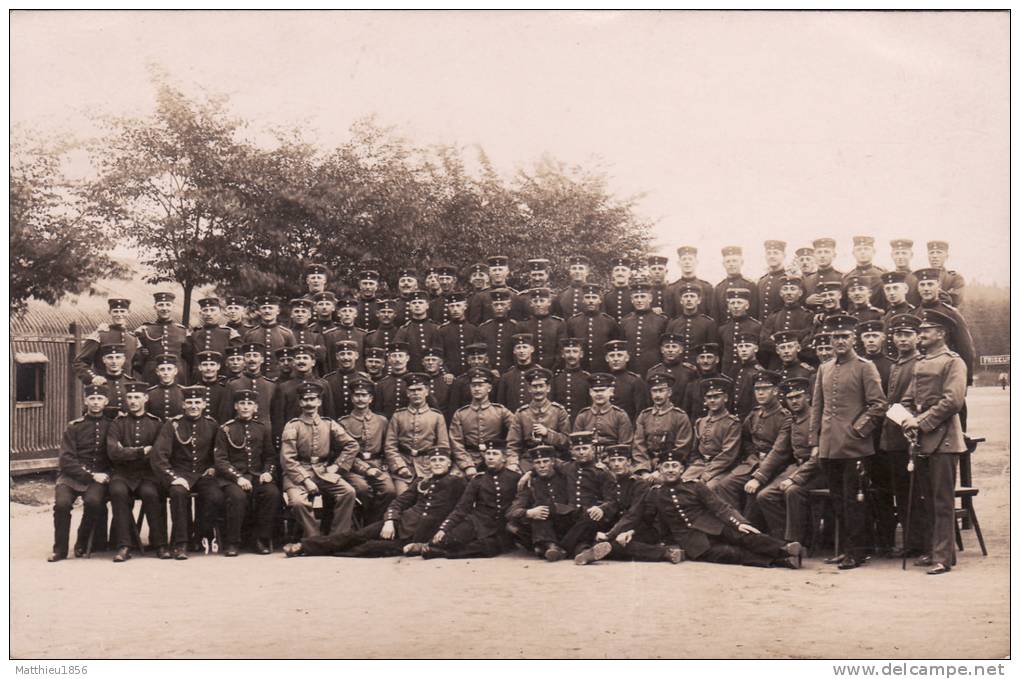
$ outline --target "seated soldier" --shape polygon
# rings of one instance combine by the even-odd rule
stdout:
[[[744,420],[742,427],[742,450],[740,459],[734,468],[727,472],[714,489],[716,493],[731,506],[742,509],[747,497],[743,487],[752,478],[752,474],[772,449],[788,416],[787,412],[782,406],[777,396],[776,385],[780,381],[777,373],[761,369],[754,375],[754,395],[757,405]]]
[[[569,446],[569,413],[561,404],[549,400],[551,372],[537,365],[527,372],[525,376],[531,399],[526,405],[522,405],[513,416],[507,441],[508,451],[508,466],[512,469],[526,472],[531,468],[528,459],[524,453],[526,448],[538,445],[551,445],[565,452]]]
[[[449,436],[453,455],[456,463],[457,473],[461,473],[470,479],[484,467],[484,451],[497,440],[502,446],[508,435],[515,416],[502,405],[492,403],[489,399],[494,379],[491,371],[481,368],[472,368],[467,372],[470,382],[471,402],[457,410],[454,414],[450,425]]]
[[[328,555],[366,558],[421,554],[423,545],[429,542],[461,497],[465,484],[463,477],[450,475],[452,460],[449,448],[434,447],[422,452],[429,465],[429,476],[415,482],[392,502],[383,521],[374,522],[358,530],[319,536],[304,537],[301,542],[286,545],[283,550],[288,557],[303,555],[315,556]]]
[[[733,382],[724,377],[702,379],[703,398],[708,415],[697,420],[695,425],[694,448],[683,472],[684,481],[699,480],[707,484],[710,489],[714,489],[721,481],[725,475],[736,463],[740,452],[741,434],[741,425],[739,420],[728,412],[726,405],[728,394]]]
[[[395,411],[389,420],[384,449],[387,466],[393,478],[398,497],[417,480],[428,476],[430,466],[421,452],[435,447],[449,449],[448,431],[443,414],[428,404],[429,393],[427,385],[428,377],[421,373],[407,373],[404,377],[408,405]]]
[[[616,540],[608,541],[607,533],[599,531],[596,536],[597,543],[591,548],[579,553],[575,559],[576,565],[585,565],[606,557],[622,560],[651,561],[669,561],[675,564],[684,560],[684,553],[679,547],[661,545],[658,531],[651,522],[643,521],[624,533],[617,536]],[[633,470],[631,447],[626,445],[617,445],[606,448],[606,464],[614,475],[618,484],[617,499],[617,519],[628,511],[647,491],[650,486],[646,475],[639,476]]]
[[[232,557],[237,556],[241,538],[241,530],[250,505],[254,510],[255,521],[253,527],[257,553],[270,554],[269,542],[280,512],[281,494],[274,480],[277,459],[269,424],[255,418],[257,395],[254,391],[242,389],[234,392],[233,399],[236,416],[222,425],[217,432],[214,450],[214,456],[219,485],[225,497],[226,515],[225,556]]]
[[[506,468],[507,452],[505,447],[489,446],[482,453],[484,460],[483,471],[472,477],[455,508],[443,522],[430,541],[422,547],[422,558],[446,557],[451,558],[492,557],[513,548],[513,543],[510,535],[506,529],[506,514],[516,496],[520,473]]]
[[[114,562],[120,563],[130,558],[134,499],[140,499],[149,528],[149,542],[156,548],[158,557],[162,559],[172,558],[167,544],[165,508],[165,499],[159,486],[159,481],[151,465],[151,452],[162,424],[159,418],[146,411],[148,383],[136,381],[125,385],[125,400],[127,412],[120,415],[110,424],[107,437],[107,449],[112,468],[109,490],[113,512],[113,526],[118,549]]]
[[[355,489],[340,476],[341,467],[348,468],[359,452],[359,445],[339,423],[320,415],[322,386],[312,382],[304,382],[299,390],[302,415],[288,422],[283,429],[280,455],[283,472],[283,490],[301,525],[305,538],[320,535],[320,527],[313,514],[313,497],[321,493],[330,495],[333,502],[331,536],[349,532],[356,495]]]
[[[110,420],[103,415],[108,402],[106,385],[86,384],[84,388],[86,412],[84,416],[70,422],[63,436],[59,458],[59,472],[56,482],[54,510],[54,551],[47,561],[56,562],[67,558],[72,508],[77,497],[83,497],[84,511],[79,527],[74,551],[75,557],[82,557],[86,552],[90,534],[101,520],[105,531],[105,512],[110,465],[107,455],[107,437]]]
[[[659,472],[663,482],[651,487],[606,534],[607,540],[614,541],[643,522],[656,521],[667,542],[678,544],[687,559],[719,563],[739,564],[764,567],[780,566],[797,569],[801,564],[801,545],[795,542],[787,544],[780,540],[761,533],[699,480],[686,480],[682,479],[683,467],[680,455],[667,450],[660,458]]]
[[[353,411],[340,419],[340,423],[360,445],[360,453],[352,462],[350,470],[343,473],[343,477],[355,490],[363,509],[363,519],[365,523],[371,523],[382,519],[385,511],[396,496],[395,486],[385,464],[383,452],[384,439],[388,425],[386,418],[370,410],[374,393],[374,384],[365,374],[360,373],[349,382]]]
[[[217,548],[214,537],[215,524],[219,517],[223,506],[223,495],[214,478],[215,471],[213,449],[218,426],[215,420],[202,414],[206,406],[206,389],[201,386],[182,387],[184,413],[163,423],[151,453],[152,466],[162,483],[164,492],[169,495],[172,520],[173,557],[178,560],[187,559],[186,548],[189,537],[189,520],[191,505],[191,492],[197,493],[198,520],[197,527],[198,535],[211,551]]]
[[[605,373],[594,373],[590,379],[590,392],[591,405],[581,410],[575,419],[573,427],[577,431],[595,431],[597,445],[602,446],[631,443],[633,439],[633,428],[630,418],[621,408],[612,404],[615,388],[615,380],[612,375]]]
[[[691,451],[693,440],[693,428],[690,420],[686,413],[674,405],[672,398],[675,379],[668,371],[649,375],[648,381],[652,402],[652,406],[642,411],[637,417],[633,442],[633,452],[634,472],[638,474],[648,474],[658,466],[658,454],[667,449],[680,448],[686,456]]]
[[[809,503],[808,491],[826,487],[826,482],[817,457],[812,457],[809,441],[810,427],[810,402],[809,377],[796,377],[784,381],[778,386],[790,414],[771,450],[746,484],[743,490],[750,495],[746,515],[752,523],[765,529],[773,536],[791,542],[800,542],[805,528]]]

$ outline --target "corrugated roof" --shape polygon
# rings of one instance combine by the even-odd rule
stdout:
[[[127,322],[128,328],[134,328],[154,318],[153,303],[153,293],[157,291],[171,291],[176,294],[179,302],[184,298],[180,285],[168,283],[153,285],[144,282],[139,267],[132,262],[122,262],[136,269],[132,279],[104,279],[95,284],[96,294],[86,294],[68,297],[55,305],[33,299],[28,301],[26,314],[10,318],[11,338],[15,339],[20,336],[61,337],[69,335],[69,327],[72,322],[77,322],[83,335],[89,334],[100,324],[109,322],[107,299],[111,297],[127,298],[132,302]],[[212,288],[195,289],[193,293],[191,319],[193,324],[198,320],[198,309],[197,300]],[[176,320],[181,321],[179,314]]]

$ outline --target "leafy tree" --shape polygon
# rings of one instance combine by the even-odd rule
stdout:
[[[98,279],[127,274],[126,269],[106,255],[110,236],[102,223],[93,218],[79,192],[80,187],[65,176],[61,166],[68,148],[53,149],[30,144],[23,136],[12,142],[10,161],[10,310],[12,314],[23,314],[29,297],[53,304],[68,294],[77,294],[89,290]]]

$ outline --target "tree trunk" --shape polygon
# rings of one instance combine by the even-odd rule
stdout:
[[[189,327],[191,305],[191,301],[194,285],[186,283],[182,283],[184,293],[182,313],[182,323],[185,327]]]

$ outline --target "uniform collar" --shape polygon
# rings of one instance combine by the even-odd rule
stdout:
[[[597,415],[603,415],[611,411],[612,407],[613,407],[612,403],[607,403],[604,408],[600,408],[593,403],[590,407],[591,412]]]
[[[492,405],[491,400],[486,400],[482,405],[478,405],[473,401],[469,404],[472,410],[477,411],[481,411],[489,409]]]
[[[916,350],[907,355],[898,357],[897,364],[899,364],[914,360],[920,355]]]
[[[303,412],[299,417],[300,420],[306,424],[318,425],[322,420],[321,416],[318,412],[311,416],[305,415]]]
[[[851,348],[849,352],[844,356],[842,357],[838,354],[835,355],[833,360],[838,364],[844,364],[859,358],[855,351]]]
[[[407,406],[407,410],[413,414],[419,415],[429,411],[430,407],[427,402],[420,407],[421,408],[416,408],[410,405]]]

